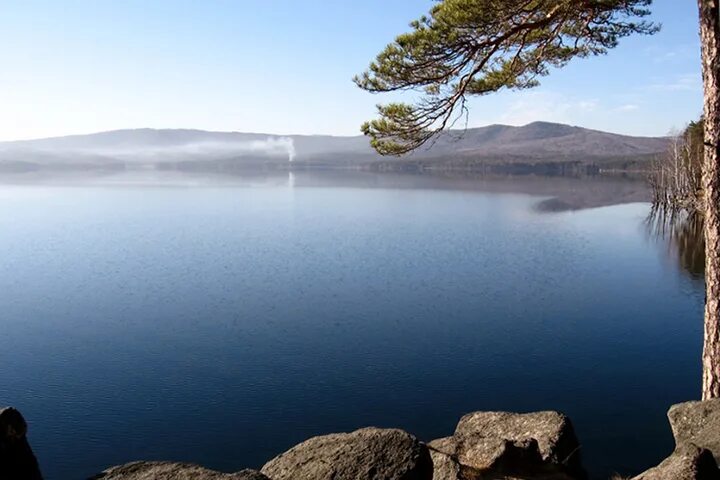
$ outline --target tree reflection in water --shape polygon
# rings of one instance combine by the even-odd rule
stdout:
[[[696,212],[689,213],[685,210],[669,209],[661,207],[653,207],[645,222],[648,233],[652,238],[666,242],[668,255],[677,260],[682,270],[697,279],[704,279],[705,263],[704,223],[702,215]]]

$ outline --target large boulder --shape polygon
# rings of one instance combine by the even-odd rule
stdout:
[[[202,467],[190,464],[163,462],[135,462],[111,468],[91,478],[90,480],[268,480],[267,477],[256,471],[246,470],[237,473],[229,474],[209,470]]]
[[[42,476],[37,461],[27,440],[27,425],[21,413],[13,408],[1,408],[0,413],[0,480],[41,480]]]
[[[691,444],[711,451],[716,461],[720,461],[720,398],[706,401],[682,403],[674,406],[669,410],[668,415],[677,447]]]
[[[633,480],[720,480],[720,472],[711,451],[692,445],[687,444],[678,447],[675,452],[658,466],[647,471],[634,478]]]
[[[586,477],[580,461],[580,446],[570,421],[566,416],[556,412],[543,412],[524,414],[501,412],[478,412],[467,415],[461,419],[453,436],[429,443],[435,466],[435,480],[469,480],[489,478],[552,479],[565,480],[582,479]]]
[[[463,473],[463,468],[458,461],[455,455],[456,446],[452,437],[432,441],[428,445],[433,463],[434,473],[433,480],[464,480],[466,476]]]
[[[273,480],[433,480],[433,466],[429,451],[417,438],[401,430],[389,429],[366,428],[352,433],[335,434],[312,438],[296,446],[267,463],[260,471]]]

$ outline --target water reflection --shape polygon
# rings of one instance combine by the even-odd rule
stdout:
[[[636,474],[666,458],[674,444],[666,419],[667,406],[697,396],[701,349],[703,292],[699,281],[689,281],[663,266],[638,226],[649,210],[646,203],[594,209],[588,207],[635,201],[644,185],[619,178],[470,178],[330,172],[321,175],[293,172],[295,189],[290,190],[288,173],[229,177],[131,172],[94,179],[46,178],[16,177],[0,188],[0,273],[2,402],[18,406],[33,423],[33,445],[48,478],[87,478],[92,472],[139,458],[180,459],[227,472],[257,466],[311,436],[374,425],[403,428],[426,440],[448,436],[463,413],[478,410],[561,410],[574,419],[587,469],[598,478],[608,478],[611,471]],[[533,206],[554,197],[554,210],[585,208],[572,213],[540,215]],[[74,431],[74,456],[64,446],[68,431]]]
[[[199,187],[340,188],[382,189],[405,190],[409,189],[477,191],[492,193],[524,194],[539,197],[536,207],[537,211],[554,213],[638,202],[650,201],[650,194],[644,179],[625,175],[602,175],[579,177],[520,175],[483,175],[463,172],[407,173],[383,173],[355,170],[337,170],[299,170],[295,171],[249,170],[231,174],[220,172],[185,172],[158,170],[100,172],[32,172],[12,174],[0,173],[0,186],[28,186],[32,185],[114,187]]]
[[[676,260],[683,271],[687,273],[692,277],[700,279],[704,278],[705,262],[704,222],[703,216],[697,213],[692,213],[659,207],[653,207],[646,221],[646,226],[648,233],[652,238],[666,242],[668,255]]]

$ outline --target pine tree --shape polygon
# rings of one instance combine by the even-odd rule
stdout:
[[[417,149],[467,113],[466,98],[472,95],[484,95],[504,89],[526,89],[536,86],[540,77],[547,75],[552,67],[562,67],[574,58],[603,54],[617,45],[620,39],[632,34],[653,34],[659,27],[646,20],[652,0],[440,0],[427,16],[411,23],[411,31],[399,36],[380,53],[366,72],[354,79],[358,86],[373,93],[412,90],[420,92],[420,99],[414,104],[396,103],[378,106],[380,118],[363,124],[362,131],[371,138],[372,146],[380,153],[386,155],[401,155]]]

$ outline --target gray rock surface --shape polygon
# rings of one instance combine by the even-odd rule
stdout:
[[[91,478],[90,480],[269,480],[265,476],[256,471],[246,470],[231,474],[212,471],[196,465],[179,463],[163,462],[134,462],[128,464],[111,468]]]
[[[649,470],[634,478],[633,480],[720,480],[720,473],[711,451],[692,445],[683,445],[677,448],[675,452],[658,466]]]
[[[428,448],[413,436],[401,430],[389,429],[366,428],[352,433],[335,434],[312,438],[296,446],[267,463],[261,471],[273,480],[433,480],[433,466]]]
[[[676,405],[670,408],[668,416],[677,446],[693,444],[712,452],[717,462],[720,458],[720,398],[701,402],[689,402]]]
[[[434,473],[433,480],[464,480],[462,472],[462,467],[454,454],[456,447],[452,437],[447,437],[430,442],[428,445],[433,463]]]
[[[0,480],[41,480],[42,476],[37,461],[27,440],[27,425],[21,413],[13,408],[1,408],[0,413]]]
[[[502,412],[478,412],[467,415],[461,419],[453,436],[431,442],[429,446],[435,461],[435,480],[473,480],[477,478],[579,479],[586,477],[580,462],[580,446],[569,419],[558,412],[542,412],[526,414],[518,414]]]

